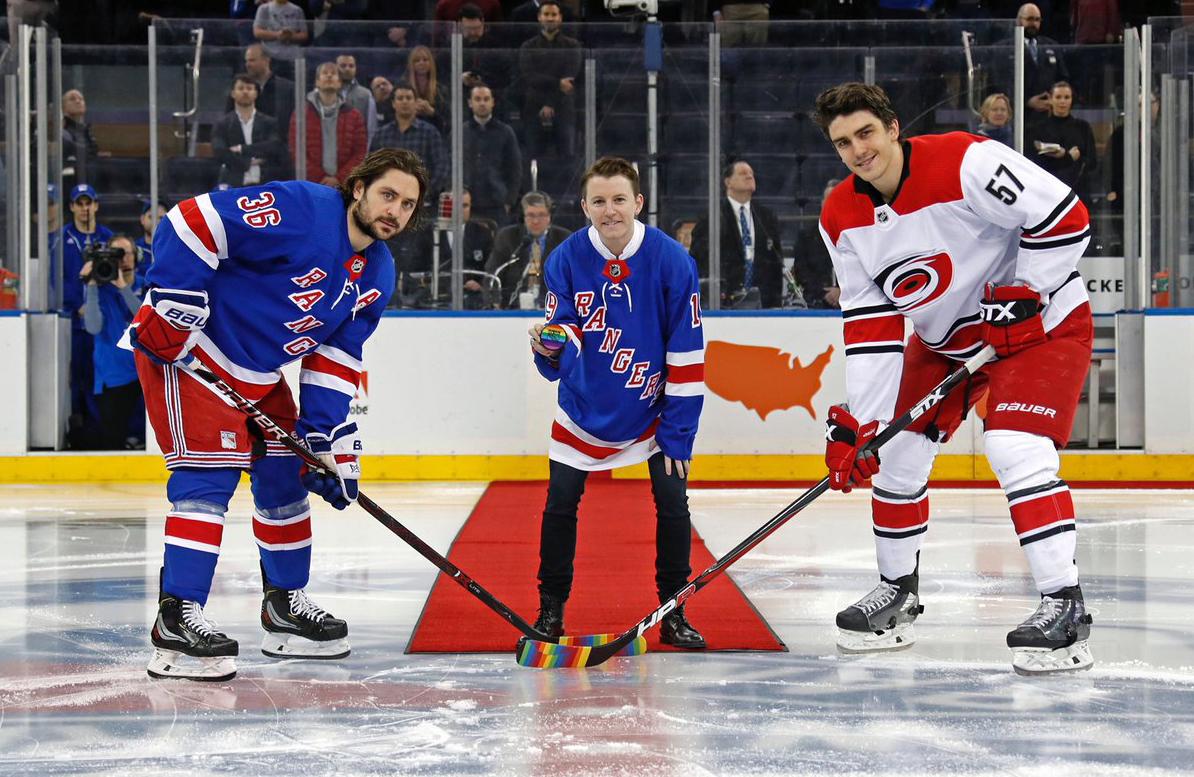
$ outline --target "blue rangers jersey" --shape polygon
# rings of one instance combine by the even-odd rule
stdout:
[[[262,399],[281,378],[280,367],[301,358],[299,436],[315,431],[326,433],[345,420],[359,383],[363,344],[375,329],[395,287],[395,267],[386,244],[377,240],[360,255],[350,246],[345,206],[338,190],[309,182],[290,181],[199,195],[175,205],[159,225],[153,240],[154,262],[146,277],[151,286],[208,292],[210,313],[206,327],[197,334],[192,353],[250,400]]]
[[[560,380],[557,409],[548,457],[584,471],[602,470],[643,462],[660,449],[672,459],[690,460],[703,401],[704,345],[696,264],[681,246],[661,231],[635,221],[633,238],[620,256],[614,256],[602,243],[595,227],[577,232],[554,250],[545,264],[546,321],[564,326],[569,338],[556,362],[535,353],[536,368],[549,380]]]

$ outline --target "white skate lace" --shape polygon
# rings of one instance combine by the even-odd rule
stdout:
[[[209,636],[220,633],[215,629],[215,624],[207,619],[200,604],[194,601],[182,601],[182,623],[189,629],[202,636]]]
[[[291,613],[296,616],[319,622],[328,617],[328,613],[317,606],[308,598],[303,589],[299,589],[289,591],[289,601]]]
[[[1034,614],[1026,621],[1022,625],[1028,627],[1037,627],[1043,630],[1059,615],[1061,608],[1061,601],[1048,597],[1044,597]]]
[[[868,616],[890,605],[895,599],[899,592],[899,588],[884,581],[854,605],[860,609]]]

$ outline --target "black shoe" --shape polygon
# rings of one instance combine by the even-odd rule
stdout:
[[[686,649],[703,649],[708,646],[703,636],[690,624],[686,617],[685,610],[686,605],[682,604],[662,619],[660,641],[664,644]]]
[[[197,601],[187,600],[162,592],[159,596],[159,611],[151,631],[151,641],[155,649],[147,668],[149,676],[160,679],[175,678],[219,682],[231,679],[236,673],[235,657],[240,652],[237,641],[218,631],[204,615],[202,606]]]
[[[537,619],[533,625],[535,629],[551,637],[559,637],[564,635],[564,608],[567,600],[546,594],[540,592],[540,607]]]
[[[268,656],[281,658],[298,657],[329,659],[346,657],[350,651],[347,637],[348,631],[346,621],[332,616],[313,603],[303,589],[282,589],[269,583],[262,573],[264,594],[261,612],[261,623],[266,632],[261,651]]]

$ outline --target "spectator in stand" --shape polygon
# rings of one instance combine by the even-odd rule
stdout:
[[[494,99],[491,89],[482,82],[470,88],[468,106],[473,116],[464,124],[463,148],[464,154],[462,162],[464,181],[474,195],[473,207],[478,216],[492,220],[501,225],[507,223],[517,201],[520,189],[522,161],[521,153],[515,133],[509,126],[494,117]]]
[[[258,94],[256,104],[258,110],[274,118],[280,127],[288,127],[295,105],[295,90],[293,81],[275,74],[272,68],[272,60],[262,44],[256,42],[246,47],[244,58],[245,64],[245,73],[257,84]],[[235,105],[230,94],[225,106],[225,112],[234,111]]]
[[[403,79],[414,89],[416,97],[416,111],[418,118],[431,124],[442,133],[446,128],[451,118],[448,93],[438,81],[436,64],[430,48],[420,45],[413,48],[408,57],[407,68]]]
[[[792,269],[793,277],[803,294],[805,306],[810,309],[839,309],[840,289],[835,279],[830,255],[820,235],[818,221],[814,223],[802,233],[799,244],[803,250],[799,252]],[[835,187],[842,182],[838,179],[831,179],[826,182],[821,201],[821,210]]]
[[[387,44],[405,48],[413,42],[425,40],[429,25],[424,22],[429,16],[424,0],[371,0],[366,17],[371,20],[391,23],[384,31],[384,36],[374,45],[383,47]],[[396,20],[401,23],[395,25]]]
[[[459,22],[463,46],[462,58],[463,82],[466,91],[475,85],[482,83],[490,87],[496,100],[501,97],[501,92],[509,83],[512,66],[499,41],[490,33],[481,8],[472,3],[467,3],[461,7]]]
[[[1105,242],[1111,244],[1112,253],[1122,253],[1123,246],[1124,170],[1124,140],[1125,130],[1122,117],[1111,134],[1108,144],[1110,187],[1106,197],[1111,218],[1112,228]],[[1155,247],[1161,233],[1156,222],[1159,212],[1155,206],[1160,196],[1160,163],[1161,147],[1159,117],[1162,108],[1158,94],[1153,92],[1150,97],[1150,109],[1149,118],[1144,120],[1144,125],[1151,135],[1149,147],[1150,151],[1149,176],[1154,221],[1151,233]],[[1154,249],[1154,262],[1160,254]]]
[[[340,95],[340,80],[336,62],[328,61],[320,64],[316,70],[316,88],[308,94],[306,112],[306,180],[334,187],[344,181],[353,168],[363,160],[367,147],[365,123],[360,113],[346,103]],[[296,148],[296,122],[292,116],[289,132],[289,147],[292,158]]]
[[[98,430],[97,447],[104,450],[138,449],[144,446],[144,404],[132,351],[117,346],[141,304],[146,279],[136,271],[138,250],[131,238],[122,235],[112,237],[108,242],[108,248],[122,251],[118,274],[110,282],[98,283],[92,273],[92,262],[88,261],[82,266],[81,275],[86,285],[83,320],[86,331],[93,337],[94,393],[98,410]],[[139,427],[139,434],[129,432]]]
[[[1071,0],[1070,11],[1074,42],[1080,44],[1114,44],[1120,40],[1123,30],[1123,24],[1119,11],[1119,0]]]
[[[1014,145],[1012,115],[1009,98],[1004,93],[995,93],[986,97],[980,107],[980,116],[981,122],[977,129],[977,134],[985,136],[1003,143],[1009,147]]]
[[[211,139],[212,156],[221,163],[218,181],[234,187],[257,185],[289,177],[287,149],[282,143],[279,125],[274,118],[256,110],[257,90],[255,82],[246,74],[234,75],[231,93],[236,108],[224,115],[213,125]]]
[[[63,271],[62,282],[64,311],[71,317],[71,349],[70,372],[71,412],[68,428],[68,444],[74,448],[89,448],[94,446],[97,429],[98,410],[93,391],[94,370],[93,365],[93,338],[85,329],[83,321],[84,290],[80,275],[85,261],[84,255],[92,245],[104,246],[114,234],[111,229],[97,223],[98,195],[93,187],[84,183],[75,186],[71,191],[70,204],[73,220],[62,231],[63,255]]]
[[[157,205],[156,221],[154,217],[152,201],[147,200],[142,203],[142,208],[139,221],[142,229],[142,235],[136,240],[135,245],[138,250],[138,260],[136,271],[143,276],[153,263],[153,252],[152,243],[157,224],[165,217],[168,209],[160,201]]]
[[[745,45],[762,46],[767,45],[769,14],[769,3],[759,2],[738,2],[734,0],[725,0],[721,2],[715,1],[711,4],[713,8],[713,16],[716,28],[722,34],[722,47],[733,47]]]
[[[1032,3],[1026,3],[1019,9],[1016,20],[1017,25],[1024,28],[1026,55],[1024,59],[1024,82],[1027,105],[1038,117],[1049,114],[1049,94],[1054,83],[1068,79],[1069,75],[1058,42],[1040,34],[1042,19],[1040,8]]]
[[[525,99],[522,117],[526,128],[526,148],[528,157],[536,158],[544,154],[553,141],[558,155],[572,157],[575,131],[575,81],[581,67],[582,55],[579,41],[564,35],[560,31],[562,20],[559,1],[542,0],[539,10],[540,33],[522,44],[519,54],[519,68],[525,90]]]
[[[494,244],[496,225],[491,219],[473,219],[471,191],[466,186],[462,192],[461,216],[464,222],[464,252],[462,256],[462,269],[467,271],[464,276],[464,308],[472,310],[483,308],[483,290],[487,284],[479,273],[484,271]],[[450,258],[450,251],[454,246],[454,235],[449,231],[446,235]]]
[[[393,99],[393,83],[389,78],[380,75],[374,77],[371,82],[370,88],[376,108],[377,120],[377,126],[379,127],[394,120]]]
[[[64,93],[62,106],[64,118],[62,136],[64,185],[88,182],[88,163],[100,155],[98,144],[93,135],[91,127],[86,121],[86,102],[81,90],[73,89]]]
[[[489,305],[495,308],[542,309],[545,290],[543,279],[543,264],[554,249],[571,235],[568,230],[552,224],[551,198],[543,192],[533,191],[522,196],[523,223],[508,226],[498,231],[484,271],[500,279],[500,294],[496,288],[489,296]]]
[[[510,22],[521,24],[533,24],[538,22],[539,9],[541,4],[539,0],[529,0],[514,8],[510,16]],[[561,4],[560,9],[564,22],[569,24],[577,21],[573,8]]]
[[[303,9],[289,0],[269,0],[258,6],[254,21],[253,30],[254,37],[263,44],[271,58],[289,62],[299,58],[300,46],[308,40],[307,22]]]
[[[752,166],[745,161],[733,161],[723,169],[725,196],[720,208],[720,301],[723,308],[751,309],[780,307],[783,298],[782,251],[778,222],[775,212],[752,199],[757,187]],[[694,229],[691,254],[698,264],[698,273],[703,280],[709,278],[711,253],[709,224],[707,218],[701,218]]]
[[[502,5],[500,0],[437,0],[433,14],[434,23],[433,40],[433,45],[439,47],[447,45],[454,25],[459,20],[461,8],[467,3],[477,6],[482,12],[486,21],[493,23],[501,23],[504,19]]]
[[[366,128],[367,140],[371,141],[378,127],[376,106],[371,90],[364,87],[357,82],[357,66],[355,56],[348,53],[342,53],[335,58],[340,80],[340,94],[345,102],[360,112],[366,121]]]
[[[251,43],[253,39],[252,22],[255,18],[258,4],[260,0],[229,0],[229,18],[235,22],[238,44],[245,45]]]
[[[393,102],[395,121],[379,128],[370,151],[382,148],[403,148],[415,153],[421,158],[429,173],[428,197],[432,198],[445,188],[448,171],[448,162],[445,155],[442,136],[432,125],[418,118],[414,88],[403,81],[395,86],[393,92]]]
[[[1092,128],[1088,122],[1072,114],[1073,90],[1067,82],[1061,81],[1054,85],[1050,95],[1050,114],[1046,119],[1036,122],[1026,130],[1025,149],[1029,158],[1072,188],[1089,208],[1090,202],[1089,180],[1097,167],[1097,152]]]

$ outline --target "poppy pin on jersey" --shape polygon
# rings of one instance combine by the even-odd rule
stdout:
[[[631,273],[628,265],[624,260],[618,259],[611,259],[606,262],[603,274],[610,280],[615,283],[619,283],[627,279]]]

